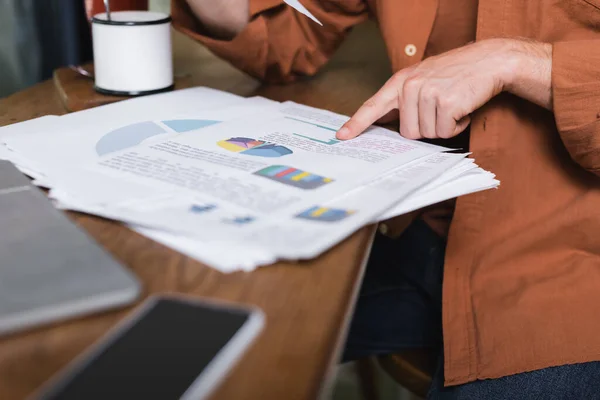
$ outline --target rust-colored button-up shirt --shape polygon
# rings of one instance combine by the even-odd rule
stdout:
[[[499,189],[472,194],[458,199],[449,233],[444,276],[443,317],[446,385],[462,384],[476,379],[493,378],[558,365],[600,360],[600,0],[524,0],[518,1],[478,0],[477,13],[467,2],[454,2],[457,13],[448,12],[447,0],[403,0],[307,0],[303,2],[326,26],[321,27],[284,5],[282,0],[250,0],[252,20],[244,31],[230,42],[218,41],[202,35],[202,29],[182,0],[174,0],[173,15],[176,27],[194,37],[243,70],[263,80],[290,81],[296,77],[315,73],[327,60],[350,28],[370,15],[377,19],[395,71],[419,62],[425,55],[447,50],[444,31],[467,28],[476,17],[476,40],[505,36],[524,37],[553,44],[552,89],[554,111],[550,112],[509,94],[501,94],[472,115],[470,149],[481,166],[497,174],[502,183]]]

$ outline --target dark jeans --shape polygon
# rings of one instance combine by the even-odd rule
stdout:
[[[392,353],[413,348],[429,348],[442,354],[441,303],[445,242],[422,221],[415,221],[399,239],[392,239],[378,235],[375,241],[348,336],[343,361],[350,361],[365,357]],[[548,368],[491,380],[483,380],[452,387],[443,388],[443,360],[441,355],[428,398],[432,400],[457,399],[466,400],[529,399],[552,400],[600,399],[600,362],[594,362]]]

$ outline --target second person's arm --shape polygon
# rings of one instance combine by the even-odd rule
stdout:
[[[306,0],[302,3],[323,23],[322,27],[279,0],[172,0],[172,13],[174,27],[202,43],[218,56],[231,62],[234,66],[259,79],[271,82],[289,82],[299,77],[313,75],[326,63],[351,28],[369,17],[366,2],[362,0],[345,0],[322,2],[315,0]]]

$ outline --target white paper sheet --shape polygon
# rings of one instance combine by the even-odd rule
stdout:
[[[473,193],[498,187],[500,183],[498,180],[493,179],[492,175],[487,173],[469,173],[456,179],[439,186],[423,192],[418,192],[403,201],[377,218],[378,221],[382,221],[420,209],[435,204],[465,195]]]
[[[118,220],[137,232],[224,272],[253,269],[283,259],[295,260],[315,257],[338,243],[364,225],[379,221],[457,196],[499,186],[493,175],[481,169],[464,154],[443,153],[444,148],[406,140],[386,129],[372,128],[355,140],[342,142],[335,139],[335,132],[349,117],[288,102],[281,104],[260,98],[246,99],[205,88],[198,88],[126,101],[70,115],[0,129],[0,141],[10,148],[0,147],[0,157],[6,157],[35,179],[36,184],[51,188],[51,196],[60,208],[75,210]]]
[[[125,226],[146,237],[220,271],[226,273],[238,271],[253,271],[257,266],[272,264],[278,259],[266,250],[255,247],[245,246],[239,243],[208,241],[200,241],[191,237],[175,234],[169,232],[130,224]],[[55,190],[53,198],[58,209],[79,211],[91,214],[102,214],[101,210],[96,209],[92,206],[79,203],[76,199],[66,193]]]
[[[16,164],[22,164],[21,160],[9,149],[4,144],[3,139],[10,137],[15,137],[17,136],[22,137],[31,133],[47,131],[52,131],[58,126],[59,116],[53,115],[44,116],[17,123],[1,127],[0,128],[0,159],[5,160],[9,160]]]
[[[102,216],[141,226],[149,227],[195,238],[201,241],[231,241],[269,250],[277,257],[291,260],[312,258],[339,242],[361,227],[373,221],[375,217],[394,204],[399,199],[413,192],[420,186],[431,180],[461,160],[464,155],[442,153],[429,156],[422,164],[410,163],[392,174],[387,179],[375,180],[366,190],[358,191],[354,194],[341,196],[337,199],[315,206],[312,212],[301,213],[307,217],[300,218],[295,214],[284,217],[264,214],[254,220],[231,224],[232,215],[244,216],[246,211],[213,199],[209,201],[195,195],[186,198],[182,192],[170,200],[168,196],[150,198],[132,203],[119,202],[110,204],[106,203],[91,212]],[[84,189],[84,185],[80,182],[78,186]],[[344,213],[343,218],[339,218],[340,212]],[[194,208],[201,210],[195,213]],[[324,213],[326,218],[320,218]]]
[[[284,2],[292,7],[301,13],[305,15],[320,25],[322,26],[324,25],[297,0],[284,0]]]

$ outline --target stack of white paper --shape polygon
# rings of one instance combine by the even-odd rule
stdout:
[[[492,173],[483,170],[464,154],[449,153],[446,148],[404,139],[394,132],[375,126],[356,139],[345,141],[335,140],[335,133],[348,117],[290,102],[280,103],[257,97],[247,99],[206,88],[195,88],[125,101],[59,117],[47,116],[0,129],[0,157],[10,160],[39,185],[50,189],[50,196],[60,208],[80,211],[121,221],[137,232],[224,272],[253,269],[280,259],[295,260],[316,257],[366,224],[386,219],[455,197],[499,186]]]

